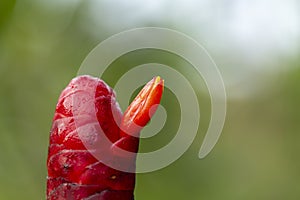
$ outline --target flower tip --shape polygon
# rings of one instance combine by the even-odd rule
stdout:
[[[160,85],[164,86],[164,80],[159,76],[157,76],[153,78],[154,82],[154,84],[155,86],[159,84],[162,84]]]

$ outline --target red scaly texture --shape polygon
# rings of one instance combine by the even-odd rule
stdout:
[[[90,153],[82,142],[82,137],[87,142],[93,142],[95,139],[94,135],[89,133],[88,131],[79,137],[78,130],[78,126],[75,122],[76,116],[87,125],[94,123],[91,116],[96,114],[97,120],[105,134],[112,143],[117,143],[125,138],[134,140],[135,142],[131,143],[130,150],[138,151],[138,139],[132,137],[128,135],[121,136],[119,126],[122,119],[122,114],[116,101],[114,91],[105,83],[99,79],[88,76],[80,76],[73,79],[60,95],[56,108],[50,135],[50,140],[47,163],[48,170],[47,185],[47,200],[77,200],[81,199],[88,200],[134,200],[135,174],[119,171],[109,167],[99,161]],[[95,108],[94,110],[89,107],[91,99]]]

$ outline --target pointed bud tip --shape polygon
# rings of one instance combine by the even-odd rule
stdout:
[[[121,126],[122,131],[129,134],[129,135],[133,135],[137,133],[148,123],[152,116],[154,114],[161,99],[164,87],[164,80],[160,76],[156,76],[151,79],[144,87],[129,106],[124,113],[122,121]],[[152,108],[151,113],[149,112]]]
[[[160,85],[164,86],[164,80],[159,76],[157,76],[153,78],[154,83],[154,87],[155,86],[159,84],[162,84]]]

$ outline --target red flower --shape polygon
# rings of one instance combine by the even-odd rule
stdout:
[[[148,122],[155,111],[160,101],[163,90],[163,80],[158,77],[153,78],[140,92],[127,109],[123,116],[116,101],[114,91],[102,80],[88,76],[80,76],[73,79],[60,95],[57,105],[50,134],[50,140],[47,163],[48,170],[47,185],[47,200],[77,200],[81,199],[90,200],[134,200],[135,174],[114,169],[106,165],[91,154],[90,148],[87,144],[97,145],[99,133],[93,127],[95,123],[100,126],[106,137],[111,141],[112,145],[108,148],[104,146],[97,146],[97,150],[101,153],[106,151],[109,156],[121,157],[127,160],[131,167],[135,167],[135,157],[126,157],[127,154],[123,155],[115,154],[116,147],[132,152],[137,152],[139,143],[138,135],[141,130]],[[75,123],[79,119],[80,123]]]

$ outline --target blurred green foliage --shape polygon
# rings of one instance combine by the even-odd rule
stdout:
[[[69,6],[50,7],[45,3],[31,0],[17,1],[2,0],[0,4],[0,129],[1,136],[0,143],[0,199],[45,199],[46,161],[49,132],[56,102],[60,92],[76,73],[85,56],[101,41],[115,32],[105,26],[96,35],[88,33],[86,26],[92,26],[86,18],[88,2],[81,2],[71,10]],[[204,84],[195,89],[200,100],[201,118],[199,134],[190,149],[175,163],[159,171],[137,175],[136,200],[171,199],[180,199],[251,200],[255,199],[268,200],[283,199],[296,200],[300,198],[300,144],[299,108],[300,96],[300,73],[299,60],[285,60],[283,64],[288,69],[270,76],[263,76],[267,79],[259,90],[249,97],[239,99],[229,98],[227,118],[223,133],[219,142],[211,154],[203,160],[199,160],[197,156],[210,116],[210,100]],[[136,65],[151,62],[158,62],[172,66],[184,74],[193,78],[193,72],[184,61],[172,54],[151,50],[146,50],[131,53],[116,60],[104,74],[103,79],[113,86],[122,74]],[[166,90],[162,104],[166,107],[169,117],[165,127],[159,134],[151,139],[143,140],[141,144],[141,151],[153,150],[166,144],[176,134],[179,112],[178,103],[171,92]],[[145,21],[144,25],[163,25],[165,24]],[[226,60],[218,60],[219,64],[226,63]]]
[[[8,18],[9,18],[12,11],[14,7],[16,0],[2,0],[0,3],[0,32],[1,30],[1,29],[4,25]]]

